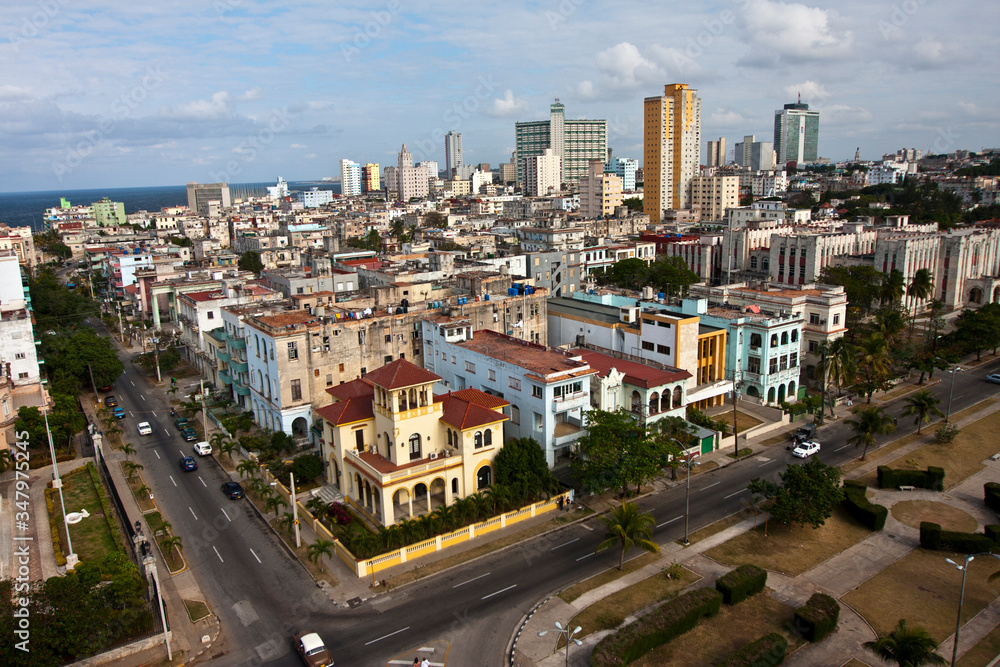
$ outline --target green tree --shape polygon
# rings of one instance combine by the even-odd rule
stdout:
[[[622,497],[626,497],[630,484],[639,488],[658,474],[669,453],[662,440],[651,438],[645,428],[623,409],[613,412],[594,410],[587,412],[588,433],[580,441],[580,455],[572,464],[578,479],[595,494],[608,489],[620,489]]]
[[[183,547],[181,536],[170,536],[161,540],[160,543],[165,555],[169,555],[175,548],[179,552],[181,552]]]
[[[14,460],[10,449],[2,449],[0,452],[0,474],[14,467]]]
[[[782,523],[791,524],[810,525],[815,529],[823,525],[832,514],[833,510],[843,499],[843,492],[840,486],[840,471],[835,467],[829,466],[814,458],[805,464],[789,466],[780,476],[781,485],[759,478],[752,479],[747,489],[753,494],[757,494],[770,501],[770,515]]]
[[[297,457],[293,460],[291,471],[294,475],[296,480],[304,483],[309,482],[319,477],[323,474],[323,462],[319,455],[315,454],[304,454]]]
[[[657,290],[673,296],[680,294],[686,294],[690,285],[701,282],[701,278],[691,270],[680,256],[670,256],[655,261],[649,268],[649,275],[648,282]]]
[[[294,525],[294,517],[292,513],[288,512],[285,512],[278,517],[277,516],[276,522],[279,527],[285,530],[290,532]]]
[[[861,460],[865,460],[868,448],[873,446],[877,435],[886,435],[895,431],[896,427],[892,417],[884,413],[880,406],[866,405],[858,410],[855,415],[856,419],[845,421],[846,425],[855,433],[846,441],[855,447],[864,446]]]
[[[496,483],[513,486],[518,483],[527,491],[527,495],[546,494],[552,493],[558,485],[547,464],[542,446],[533,438],[515,438],[505,443],[503,448],[496,454],[494,461],[495,479]]]
[[[910,283],[907,287],[907,295],[911,300],[911,320],[910,335],[912,336],[917,314],[917,309],[916,304],[920,302],[925,301],[933,296],[934,288],[934,281],[932,272],[926,268],[921,268],[916,271]]]
[[[255,461],[248,459],[246,459],[237,464],[237,470],[244,479],[256,476],[259,472],[260,465]]]
[[[873,334],[864,340],[857,349],[857,367],[854,386],[855,390],[867,397],[866,402],[870,403],[872,395],[877,391],[883,391],[889,388],[892,363],[887,340],[880,334]]]
[[[70,290],[60,281],[53,268],[42,268],[35,276],[29,276],[28,283],[32,309],[35,320],[34,327],[36,331],[63,328],[81,324],[87,317],[97,315],[100,310],[98,303],[80,290]],[[67,334],[61,332],[60,336],[51,336],[46,338],[57,338]]]
[[[623,200],[622,204],[627,207],[631,211],[636,211],[641,213],[643,210],[643,200],[637,197],[631,197]]]
[[[309,560],[323,568],[321,562],[324,557],[329,557],[333,555],[335,546],[333,541],[322,539],[318,539],[307,546]]]
[[[901,619],[894,630],[887,634],[879,634],[877,639],[863,644],[866,649],[887,662],[894,663],[900,667],[921,667],[925,665],[948,665],[947,661],[941,656],[935,653],[937,646],[936,640],[923,628],[907,626],[905,619]]]
[[[264,507],[265,513],[274,511],[277,515],[283,507],[287,507],[288,503],[281,495],[275,494],[266,500]]]
[[[136,450],[134,446],[129,443],[124,443],[121,449],[122,453],[126,456],[126,458],[130,460],[133,455],[136,454]]]
[[[598,545],[597,551],[617,545],[621,546],[620,560],[618,569],[622,571],[625,556],[630,549],[637,546],[651,553],[659,553],[660,549],[659,545],[651,539],[655,524],[655,520],[651,513],[641,513],[635,503],[625,502],[619,507],[614,507],[609,515],[602,515],[601,518],[607,529],[604,541]]]
[[[141,464],[129,461],[127,461],[122,464],[122,467],[126,472],[127,477],[129,481],[133,481],[137,473],[143,470],[144,466]]]
[[[897,269],[892,269],[887,275],[883,273],[878,295],[880,305],[885,306],[893,306],[900,301],[904,293],[905,285],[905,277],[903,273]]]
[[[906,407],[903,413],[904,416],[916,416],[915,423],[918,427],[917,433],[920,434],[922,429],[922,425],[930,422],[933,416],[941,417],[943,414],[937,406],[941,402],[929,390],[923,389],[906,398]]]
[[[238,260],[238,270],[251,272],[259,276],[264,269],[259,252],[250,250],[241,254]]]

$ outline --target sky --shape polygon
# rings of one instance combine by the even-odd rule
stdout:
[[[841,0],[837,2],[781,2],[772,0],[660,1],[541,0],[476,3],[446,1],[373,0],[365,5],[319,1],[191,0],[152,3],[118,0],[5,0],[0,27],[0,191],[175,185],[187,182],[305,180],[339,176],[339,159],[393,164],[404,141],[416,159],[444,161],[443,135],[452,129],[462,133],[466,163],[509,161],[516,121],[548,119],[548,106],[559,97],[569,118],[607,119],[614,155],[641,159],[643,98],[662,94],[665,83],[688,83],[702,98],[702,157],[708,140],[725,136],[730,147],[748,133],[771,142],[774,111],[800,97],[821,114],[819,153],[831,159],[873,159],[907,146],[935,153],[1000,146],[999,2],[992,0]]]

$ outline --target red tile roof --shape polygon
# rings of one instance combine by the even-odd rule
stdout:
[[[345,383],[327,388],[325,391],[338,400],[347,400],[353,398],[358,398],[366,396],[370,398],[374,398],[374,389],[371,383],[365,378],[360,378]]]
[[[588,349],[574,349],[572,353],[579,354],[589,366],[597,371],[599,376],[604,377],[614,368],[625,374],[624,381],[631,385],[647,388],[658,387],[672,382],[683,381],[693,376],[689,372],[681,369],[660,369],[636,362],[618,358]]]
[[[499,397],[474,388],[470,388],[457,391],[450,392],[450,395],[465,401],[491,409],[494,409],[509,405],[509,402]],[[446,395],[435,396],[435,403],[444,398]]]
[[[370,382],[388,390],[399,389],[437,381],[440,377],[404,359],[399,359],[367,374],[365,379]]]
[[[443,410],[442,421],[461,431],[507,420],[507,416],[500,412],[485,407],[469,400],[464,400],[454,393],[436,397],[435,403],[440,398],[443,402]],[[490,396],[473,388],[464,392],[477,392],[486,396]]]

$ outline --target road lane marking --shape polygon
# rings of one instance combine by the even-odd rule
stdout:
[[[135,387],[135,383],[134,382],[130,380],[130,384],[134,387]]]
[[[222,512],[231,523],[232,520],[228,515],[225,510],[225,509],[220,507],[220,509]]]
[[[772,463],[776,462],[777,459],[773,459],[775,460],[766,461],[768,462],[762,464],[759,466],[757,467],[763,467],[771,464]]]
[[[259,564],[262,564],[263,563],[251,547],[250,550],[252,554],[255,558]]]
[[[560,545],[552,548],[550,551],[554,551],[577,541],[581,538],[577,538],[575,539]]]
[[[170,433],[165,427],[164,429],[165,433],[168,437],[170,434]]]
[[[453,589],[460,587],[484,577],[489,576],[489,572],[478,576],[474,578],[453,586]]]
[[[199,481],[202,483],[205,488],[207,488],[207,485],[201,477],[198,477]]]
[[[581,523],[580,526],[592,532],[594,530],[593,528],[588,526],[584,523]]]
[[[177,486],[177,484],[175,480],[174,480],[172,476],[169,476],[169,478],[175,487]]]
[[[157,417],[156,413],[155,411],[151,411],[151,413],[153,417]]]
[[[215,546],[212,547],[220,561],[224,563],[224,561],[220,554]]]
[[[198,520],[198,518],[191,507],[189,505],[189,510],[191,513],[193,517],[194,515],[195,520]]]
[[[577,559],[575,560],[578,562],[585,559],[590,557],[596,555],[596,553],[591,553]]]
[[[365,644],[365,646],[372,644],[405,631],[409,629],[410,626],[408,626],[394,632],[370,641]]]
[[[733,493],[724,497],[724,499],[728,499],[732,497],[748,491],[749,490],[745,488],[741,490]]]
[[[141,397],[143,401],[146,401],[145,397],[143,397],[145,396],[140,394],[140,398]]]
[[[667,525],[684,517],[681,515],[657,525],[656,527],[659,528],[663,526]]]
[[[183,450],[178,450],[181,457],[185,457]]]
[[[838,452],[842,450],[845,449],[851,445],[849,445],[845,444],[845,445],[833,451]]]
[[[516,587],[518,585],[515,584],[503,589],[487,595],[481,598],[481,600],[485,600],[494,596],[510,590]]]
[[[159,461],[161,458],[159,454],[156,450],[154,450],[154,453],[157,457]]]
[[[722,482],[717,482],[700,489],[701,490],[706,490],[720,484]]]

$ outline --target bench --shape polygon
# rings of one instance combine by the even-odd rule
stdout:
[[[915,486],[909,485],[902,485],[904,486],[899,486],[899,490],[902,491],[911,491],[915,490]]]

